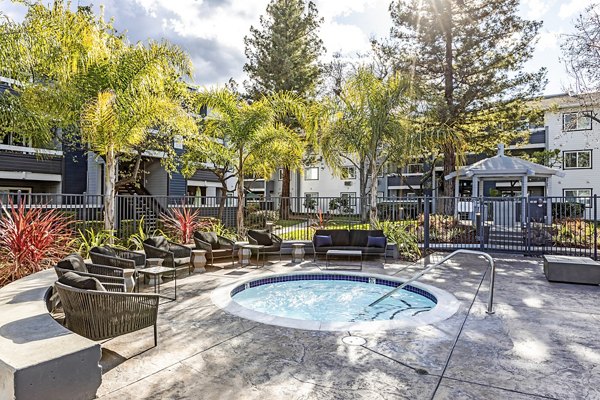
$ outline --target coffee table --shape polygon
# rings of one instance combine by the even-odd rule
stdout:
[[[154,280],[154,292],[160,294],[161,276],[162,274],[169,273],[173,274],[174,278],[174,297],[163,296],[171,300],[176,300],[177,294],[177,276],[176,269],[172,268],[165,267],[159,266],[150,267],[138,270],[138,274],[147,275]],[[139,281],[138,283],[138,293],[139,291]]]
[[[330,268],[330,259],[333,257],[345,257],[349,259],[352,258],[359,258],[360,262],[359,269],[362,270],[362,251],[358,250],[328,250],[326,254],[326,269],[348,269],[346,268],[342,268],[338,267]],[[356,266],[351,264],[349,266]]]

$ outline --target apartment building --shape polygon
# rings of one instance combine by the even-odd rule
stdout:
[[[524,142],[507,146],[507,152],[514,156],[530,156],[536,153],[558,149],[557,155],[549,166],[564,171],[565,177],[552,177],[548,181],[544,178],[528,177],[528,196],[584,197],[600,193],[600,149],[600,123],[591,119],[590,114],[600,114],[600,101],[593,102],[595,106],[589,106],[591,102],[564,94],[545,97],[542,102],[544,112],[544,126],[531,127],[529,134]],[[416,162],[403,166],[388,165],[378,179],[378,197],[388,198],[421,196],[427,194],[437,197],[440,193],[440,185],[444,178],[441,166],[435,166],[435,171],[431,172],[432,165],[425,162]],[[315,165],[306,166],[301,172],[291,174],[291,197],[356,197],[360,195],[358,173],[353,166],[348,165],[343,178],[337,177],[321,158]],[[280,196],[283,172],[280,168],[272,179],[248,179],[245,186],[250,190],[251,196],[267,198]],[[484,196],[522,196],[520,182],[513,181],[503,182],[483,182],[483,192]],[[471,181],[461,181],[459,195],[468,197],[472,195]],[[485,155],[468,154],[467,165],[483,159]]]

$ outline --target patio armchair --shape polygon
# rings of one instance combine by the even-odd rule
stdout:
[[[175,273],[178,268],[187,267],[188,269],[188,274],[191,274],[192,269],[191,258],[191,248],[169,241],[163,236],[154,236],[146,239],[143,243],[143,247],[147,258],[157,258],[162,259],[162,267],[173,268]]]
[[[89,339],[97,341],[112,338],[152,326],[154,327],[154,346],[157,346],[157,319],[160,294],[117,293],[94,289],[81,288],[69,285],[73,281],[64,277],[72,278],[72,272],[62,277],[53,285],[60,298],[65,317],[65,326],[70,330]]]
[[[202,250],[206,250],[206,258],[209,262],[211,266],[214,266],[214,260],[216,259],[231,258],[232,266],[234,265],[235,255],[237,249],[234,241],[218,235],[214,232],[200,232],[198,231],[194,233],[193,237],[196,249]]]
[[[265,257],[272,254],[279,255],[279,259],[281,262],[281,245],[283,240],[277,235],[273,234],[266,230],[248,230],[247,236],[250,244],[255,245],[262,245],[265,247],[259,252]]]
[[[74,272],[82,276],[94,278],[101,282],[107,291],[116,292],[124,292],[133,290],[133,270],[125,270],[121,268],[102,265],[91,264],[85,263],[82,257],[78,254],[71,254],[58,262],[54,268],[58,278],[69,272]]]
[[[93,264],[105,265],[122,268],[144,268],[146,259],[145,254],[117,248],[112,246],[105,245],[103,246],[99,246],[93,247],[90,251],[90,257]]]

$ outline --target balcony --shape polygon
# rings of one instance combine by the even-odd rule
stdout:
[[[62,156],[42,154],[39,155],[22,153],[7,152],[0,151],[0,171],[11,172],[21,172],[28,173],[62,175]],[[27,179],[25,176],[19,178],[21,179]],[[15,179],[19,179],[16,175]]]
[[[405,186],[420,187],[420,182],[422,178],[422,175],[413,175],[409,176],[402,177],[398,176],[387,176],[387,184],[388,188]]]

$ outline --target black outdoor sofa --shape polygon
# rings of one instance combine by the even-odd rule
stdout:
[[[326,255],[328,250],[358,250],[362,251],[363,256],[384,256],[384,263],[387,258],[387,239],[382,230],[336,229],[320,229],[315,231],[312,241],[314,253],[314,262],[319,255]]]

